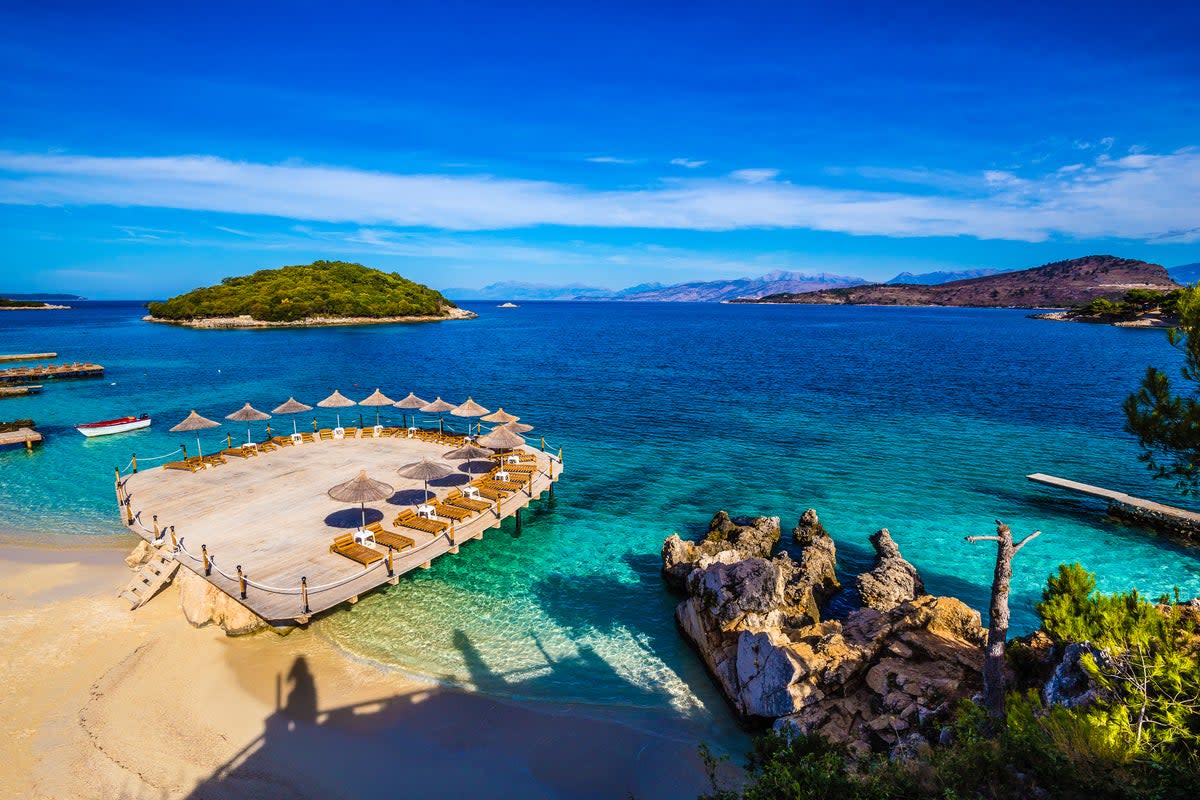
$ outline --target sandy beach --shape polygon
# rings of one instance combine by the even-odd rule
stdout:
[[[123,562],[134,537],[51,537],[0,536],[0,674],[5,684],[0,706],[8,740],[0,767],[0,796],[35,798],[343,798],[382,796],[536,798],[564,797],[647,798],[692,797],[706,788],[695,748],[704,731],[667,720],[604,720],[579,709],[517,704],[427,684],[348,658],[311,629],[230,639],[218,628],[193,629],[182,616],[173,586],[135,613],[114,594],[132,575]]]

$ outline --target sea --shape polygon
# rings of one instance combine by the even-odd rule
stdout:
[[[715,512],[780,516],[786,532],[812,507],[836,540],[843,582],[872,566],[868,535],[886,526],[933,593],[954,595],[986,613],[995,549],[963,538],[993,533],[998,518],[1020,535],[1043,531],[1016,559],[1012,584],[1013,633],[1029,632],[1046,578],[1062,563],[1077,562],[1096,574],[1100,590],[1200,596],[1200,552],[1106,517],[1103,503],[1031,484],[1026,474],[1044,472],[1185,506],[1170,484],[1151,479],[1123,425],[1121,403],[1151,364],[1175,373],[1182,362],[1163,332],[1033,320],[1023,310],[531,302],[514,309],[466,303],[479,319],[425,324],[241,331],[197,330],[147,323],[138,302],[77,302],[72,310],[0,313],[0,353],[58,351],[60,360],[103,363],[103,379],[46,382],[41,395],[0,400],[0,419],[33,418],[47,439],[43,447],[0,452],[0,525],[34,539],[47,533],[94,537],[123,535],[112,490],[113,467],[125,468],[135,452],[143,470],[195,438],[167,431],[191,410],[219,420],[247,402],[268,411],[292,396],[311,405],[336,389],[357,400],[375,391],[501,407],[535,426],[530,442],[563,453],[565,472],[554,497],[533,504],[518,535],[512,520],[461,552],[312,624],[317,632],[355,659],[496,696],[592,710],[620,709],[705,719],[717,736],[733,722],[700,663],[673,625],[674,598],[659,578],[661,544],[669,534],[698,538]],[[142,413],[153,414],[152,429],[88,440],[71,429],[78,423]],[[246,432],[238,422],[204,434],[205,451]],[[316,409],[297,424],[333,424],[333,410]],[[343,422],[374,421],[373,409],[344,412]],[[291,431],[292,418],[274,418],[275,431]],[[399,424],[401,412],[388,409],[384,423]]]

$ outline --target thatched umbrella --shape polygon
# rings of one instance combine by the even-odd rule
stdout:
[[[441,415],[449,411],[453,410],[455,406],[443,400],[438,396],[434,401],[423,406],[419,410],[424,413],[435,413],[439,414],[439,433],[443,433],[443,419]]]
[[[442,463],[426,458],[401,467],[397,471],[401,476],[410,478],[423,480],[425,492],[428,496],[428,481],[442,478],[454,474],[455,470]]]
[[[502,424],[519,421],[519,417],[510,414],[501,407],[499,410],[481,418],[484,421]]]
[[[253,408],[247,401],[242,408],[235,412],[226,416],[226,419],[234,421],[245,421],[247,424],[247,444],[252,443],[249,423],[252,421],[263,421],[271,418],[271,415]]]
[[[377,407],[376,427],[379,425],[379,412],[378,407],[383,406],[392,406],[394,401],[382,394],[378,387],[372,394],[363,400],[358,402],[360,406],[372,406]]]
[[[193,409],[190,414],[180,423],[169,429],[171,432],[198,432],[200,430],[207,429],[220,426],[221,423],[206,418],[200,415]],[[197,454],[202,457],[202,450],[200,444],[200,439],[197,433]]]
[[[414,393],[410,392],[406,397],[401,400],[394,403],[395,407],[406,410],[416,410],[428,404],[428,402],[416,396]],[[405,422],[407,428],[407,415],[402,415]]]
[[[337,408],[355,406],[355,402],[341,394],[337,389],[328,397],[316,404],[320,407],[326,408],[330,407]],[[337,427],[341,429],[340,416],[340,412],[335,412],[337,420]]]
[[[460,460],[467,461],[468,467],[473,459],[478,459],[485,458],[490,455],[491,451],[470,443],[468,443],[460,447],[444,454],[443,457],[449,460]]]
[[[478,444],[496,450],[510,450],[525,444],[525,439],[514,431],[505,426],[500,426],[478,439]]]
[[[359,502],[361,506],[361,527],[365,527],[365,502],[383,500],[395,494],[393,487],[385,483],[369,478],[364,470],[359,471],[358,475],[353,479],[330,488],[327,493],[332,499],[342,502]]]
[[[453,409],[449,412],[454,416],[465,417],[479,417],[490,412],[475,401],[469,396],[466,401]],[[467,428],[468,435],[469,435],[471,426],[469,422]]]
[[[289,397],[287,401],[274,409],[272,413],[278,415],[292,415],[311,410],[312,406],[301,403],[295,400],[294,397]],[[298,433],[298,426],[294,418],[294,433]]]
[[[501,426],[500,427],[511,431],[518,434],[523,434],[535,429],[532,425],[515,421]]]

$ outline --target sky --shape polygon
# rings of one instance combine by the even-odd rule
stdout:
[[[257,269],[328,258],[356,261],[444,289],[509,281],[606,287],[754,276],[779,269],[886,279],[898,273],[983,268],[1017,269],[1097,252],[1175,265],[1200,261],[1200,7],[1189,4],[1001,4],[982,11],[970,3],[676,3],[515,5],[490,3],[320,4],[298,1],[285,4],[2,4],[0,25],[0,291],[59,291],[99,298],[159,298]]]

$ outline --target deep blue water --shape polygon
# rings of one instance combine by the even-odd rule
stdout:
[[[337,387],[358,400],[378,386],[397,399],[410,391],[460,402],[469,393],[488,408],[506,407],[564,450],[566,473],[556,499],[529,515],[520,538],[509,528],[317,625],[345,649],[370,659],[495,693],[572,702],[693,712],[715,703],[697,659],[678,638],[657,572],[660,543],[670,532],[697,533],[716,510],[780,515],[789,529],[806,507],[815,507],[838,543],[842,569],[851,574],[870,567],[869,533],[886,525],[935,593],[952,593],[983,610],[994,551],[962,538],[991,532],[998,516],[1020,536],[1039,528],[1045,534],[1019,555],[1013,587],[1015,629],[1028,630],[1044,578],[1062,561],[1078,561],[1097,573],[1101,589],[1200,594],[1200,558],[1152,534],[1104,519],[1102,505],[1031,485],[1023,476],[1039,470],[1178,504],[1169,486],[1150,480],[1122,423],[1120,404],[1150,363],[1168,367],[1179,361],[1161,332],[1035,321],[1021,311],[655,304],[529,303],[513,311],[480,304],[476,321],[418,325],[262,331],[197,331],[142,323],[138,304],[83,303],[70,312],[6,312],[0,315],[0,352],[56,350],[64,360],[96,360],[108,368],[104,380],[49,382],[40,396],[0,401],[0,418],[34,417],[49,441],[34,453],[0,453],[0,526],[101,536],[121,532],[112,497],[112,467],[168,452],[185,439],[166,430],[193,408],[217,420],[247,401],[268,410],[292,395],[311,404]],[[87,441],[70,429],[71,424],[144,411],[155,415],[154,430]]]

